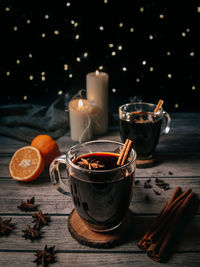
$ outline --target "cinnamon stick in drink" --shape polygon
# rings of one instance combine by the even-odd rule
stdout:
[[[124,155],[124,153],[127,147],[129,140],[130,139],[126,139],[126,140],[121,152],[117,162],[117,165],[121,165],[121,162]]]
[[[121,162],[121,166],[123,166],[125,163],[129,155],[130,151],[132,147],[132,143],[133,143],[130,139],[127,146],[127,147],[125,151]]]
[[[129,155],[130,151],[132,147],[133,142],[130,139],[126,139],[125,143],[118,159],[117,164],[118,165],[122,166],[123,165],[124,165]]]
[[[161,108],[164,102],[162,99],[160,99],[155,109],[154,110],[154,114],[158,112]]]

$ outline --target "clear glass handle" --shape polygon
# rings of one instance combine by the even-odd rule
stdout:
[[[58,191],[64,194],[65,195],[70,195],[70,192],[68,192],[67,186],[64,184],[62,180],[60,175],[59,166],[60,164],[64,164],[66,167],[66,158],[65,154],[54,159],[50,166],[49,170],[50,178],[52,183]]]
[[[162,129],[161,134],[161,135],[168,134],[170,130],[171,118],[169,114],[167,112],[163,111],[163,116],[165,120],[166,124],[166,126]]]

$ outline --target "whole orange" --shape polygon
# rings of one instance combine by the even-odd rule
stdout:
[[[51,162],[58,156],[60,155],[60,151],[58,146],[56,142],[53,139],[53,138],[48,135],[38,135],[32,140],[31,145],[39,150],[44,160],[45,164],[45,166],[50,166]]]

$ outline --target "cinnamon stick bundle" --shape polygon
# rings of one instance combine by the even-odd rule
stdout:
[[[184,193],[180,187],[177,187],[174,191],[171,197],[162,210],[158,215],[148,230],[139,242],[138,247],[143,251],[145,251],[150,258],[155,261],[160,262],[165,258],[167,251],[168,253],[169,244],[178,225],[181,219],[187,208],[191,203],[194,199],[196,195],[192,191],[191,189],[187,189]]]

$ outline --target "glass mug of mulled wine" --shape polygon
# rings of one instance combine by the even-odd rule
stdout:
[[[136,164],[136,152],[132,148],[126,163],[122,166],[118,166],[117,161],[119,157],[119,152],[122,150],[123,144],[118,142],[106,140],[99,140],[95,141],[91,141],[76,145],[70,148],[65,155],[56,158],[52,163],[50,167],[50,177],[53,184],[57,190],[66,195],[71,195],[75,210],[88,228],[93,231],[102,232],[110,231],[117,228],[122,222],[128,210],[132,196],[134,183]],[[61,163],[65,164],[67,172],[69,185],[70,194],[59,173],[59,164]]]
[[[123,143],[127,138],[133,141],[133,147],[136,151],[137,155],[137,159],[136,161],[137,167],[147,167],[153,164],[155,160],[154,152],[156,147],[159,140],[160,135],[167,134],[170,130],[170,125],[171,119],[169,114],[164,111],[162,107],[155,113],[156,105],[151,103],[137,103],[131,103],[125,104],[119,107],[119,113],[120,133]],[[165,120],[165,125],[163,124]]]

